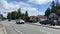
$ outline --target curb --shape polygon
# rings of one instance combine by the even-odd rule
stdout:
[[[56,29],[60,29],[60,28],[49,26],[40,25],[34,24],[30,24],[33,25],[45,27]]]
[[[4,33],[5,34],[7,34],[7,32],[4,26],[3,25]]]

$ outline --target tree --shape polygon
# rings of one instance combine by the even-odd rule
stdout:
[[[18,12],[14,11],[12,12],[11,13],[11,19],[18,19],[19,17],[19,16]]]
[[[50,8],[47,8],[46,13],[45,11],[45,16],[49,17],[47,16],[49,16],[51,12],[50,13]]]
[[[56,5],[56,14],[60,16],[60,5],[58,0],[57,0]]]
[[[3,15],[1,13],[1,19],[3,19]]]
[[[55,3],[56,2],[52,1],[51,6],[51,13],[55,13],[56,12],[55,9],[56,11],[55,7]]]
[[[56,9],[58,9],[59,8],[59,4],[58,0],[57,0],[56,5]]]
[[[25,15],[26,14],[21,14],[21,17],[24,17]]]
[[[21,14],[21,9],[19,7],[18,12],[20,18],[21,16],[22,12]]]
[[[8,13],[7,18],[10,19],[14,19],[12,20],[17,19],[19,18],[19,16],[18,12],[14,11],[10,12],[12,13]]]
[[[19,7],[18,12],[20,15],[21,13],[21,9]]]
[[[25,17],[27,21],[28,19],[28,12],[26,10]]]
[[[8,13],[7,15],[7,19],[11,19],[11,13]]]
[[[60,16],[60,10],[59,8],[56,12],[56,14]]]
[[[22,14],[20,10],[22,9],[18,9],[18,11],[12,11],[12,12],[7,14],[7,18],[10,19],[15,19],[22,18],[20,19],[24,18],[28,19],[28,14],[27,10],[25,14]]]
[[[53,0],[51,4],[51,8],[52,9],[48,8],[47,9],[45,12],[45,16],[47,16],[47,18],[50,14],[51,13],[55,13],[56,12],[55,9],[55,2]]]
[[[28,12],[26,10],[25,17],[28,17]]]
[[[25,19],[25,14],[21,14],[21,19]]]
[[[57,0],[56,4],[53,0],[51,4],[51,10],[49,7],[45,12],[45,16],[49,16],[50,13],[55,13],[60,16],[60,5],[58,1],[59,0]]]

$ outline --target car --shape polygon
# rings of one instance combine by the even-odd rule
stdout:
[[[26,21],[26,22],[33,23],[33,20],[29,20],[31,19],[27,20]]]
[[[11,21],[9,18],[8,21]]]
[[[45,21],[40,21],[40,24],[46,24],[44,25],[48,24],[48,20],[43,20]]]
[[[16,22],[16,24],[24,24],[25,22],[25,21],[21,19],[17,19]]]
[[[43,20],[45,21],[41,21],[38,23],[46,25],[47,24],[53,25],[54,27],[55,23],[53,21],[47,20]]]
[[[25,22],[32,23],[37,23],[37,21],[33,20],[28,20]]]

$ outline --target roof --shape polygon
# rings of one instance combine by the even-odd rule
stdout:
[[[46,18],[46,16],[31,16],[29,17],[36,18]]]
[[[46,18],[46,16],[36,16],[39,18]]]

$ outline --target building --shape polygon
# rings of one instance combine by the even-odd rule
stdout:
[[[54,13],[51,13],[48,18],[50,20],[57,20],[59,16]]]
[[[56,15],[55,13],[51,13],[48,18],[48,20],[49,20],[53,21],[56,25],[60,25],[60,16]]]
[[[47,19],[47,17],[42,15],[38,15],[40,16],[30,16],[30,20],[33,20],[39,22]]]
[[[36,22],[37,20],[37,16],[30,16],[30,20],[31,20]]]
[[[47,17],[43,15],[41,15],[36,17],[40,18],[39,19],[39,21],[47,20]]]

